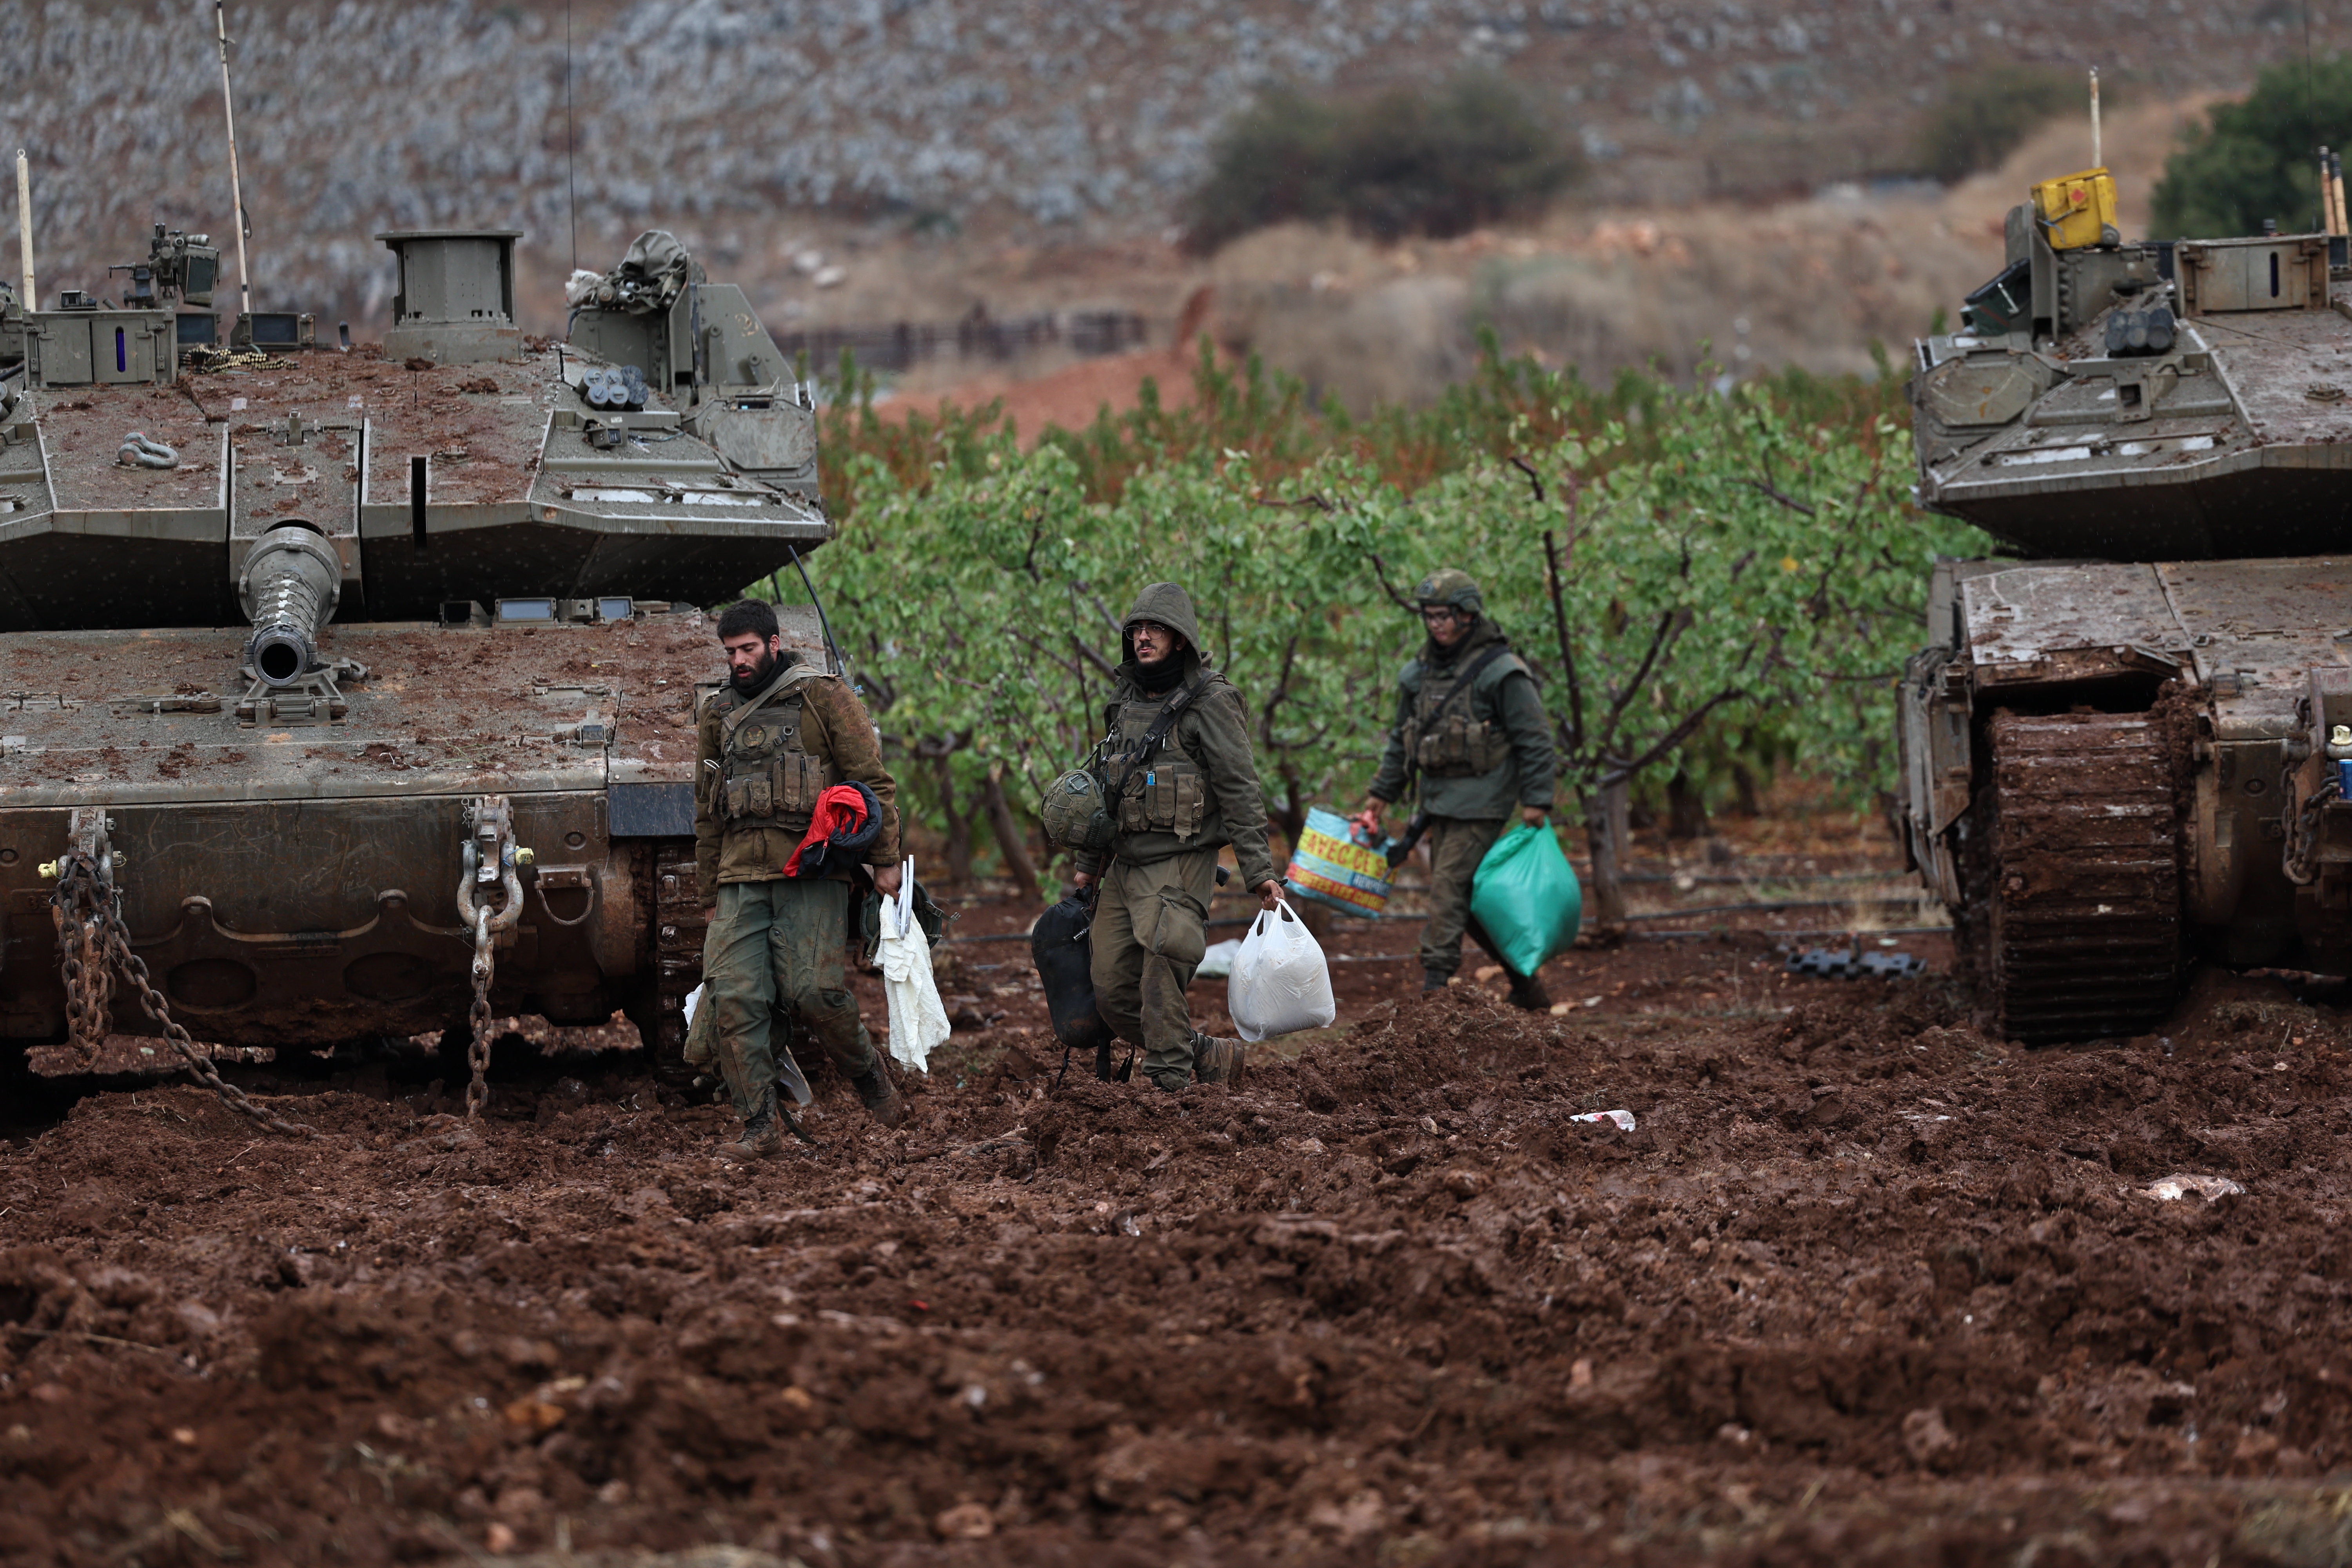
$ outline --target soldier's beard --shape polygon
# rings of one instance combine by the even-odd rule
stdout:
[[[730,682],[740,696],[755,697],[773,679],[778,664],[778,657],[772,654],[763,654],[759,664],[749,673],[737,671],[730,674]]]

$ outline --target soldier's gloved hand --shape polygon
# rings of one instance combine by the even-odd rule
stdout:
[[[1530,826],[1539,826],[1545,822],[1549,814],[1549,808],[1535,806],[1523,806],[1521,810],[1521,819],[1524,825]]]
[[[1276,910],[1280,904],[1284,884],[1279,879],[1272,879],[1260,885],[1256,890],[1260,898],[1263,910],[1270,912]]]

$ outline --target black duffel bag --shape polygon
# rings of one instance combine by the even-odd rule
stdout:
[[[1114,1035],[1099,1016],[1091,974],[1090,908],[1075,894],[1050,907],[1037,921],[1032,931],[1032,955],[1045,996],[1054,1031],[1064,1048],[1063,1071],[1066,1075],[1071,1051],[1092,1049],[1097,1079],[1112,1079],[1110,1057]]]

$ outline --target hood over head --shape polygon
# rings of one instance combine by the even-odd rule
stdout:
[[[1150,621],[1173,628],[1196,657],[1202,654],[1201,640],[1194,607],[1184,589],[1174,583],[1158,583],[1142,589],[1122,624],[1122,653],[1127,662],[1135,660],[1131,628],[1139,621]]]

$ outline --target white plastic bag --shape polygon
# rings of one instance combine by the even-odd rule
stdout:
[[[932,976],[928,939],[913,917],[912,901],[915,887],[914,860],[910,857],[902,865],[900,892],[881,901],[882,933],[877,952],[887,1005],[890,1056],[903,1065],[926,1073],[929,1054],[950,1037],[950,1026]]]
[[[1275,1036],[1330,1026],[1337,1013],[1328,966],[1318,944],[1285,900],[1275,911],[1261,911],[1254,921],[1234,961],[1229,984],[1229,1009],[1243,1039],[1253,1042]]]
[[[1232,973],[1234,963],[1242,945],[1239,939],[1231,939],[1209,945],[1194,972],[1195,979],[1228,978]]]

